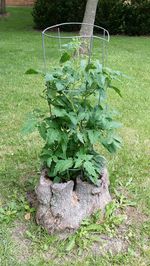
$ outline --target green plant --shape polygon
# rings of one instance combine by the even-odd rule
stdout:
[[[35,209],[29,206],[29,204],[23,195],[19,195],[17,190],[15,190],[11,196],[10,198],[11,198],[9,202],[5,203],[3,201],[0,205],[0,224],[3,223],[7,224],[9,223],[18,217],[22,214],[24,215],[25,220],[29,220],[30,219],[30,215],[34,212],[35,212]],[[26,217],[28,216],[29,218],[27,219]]]
[[[89,63],[87,59],[82,57],[79,52],[80,45],[78,40],[74,40],[73,43],[69,43],[67,47],[69,52],[64,51],[61,57],[59,66],[51,70],[50,74],[46,74],[46,87],[44,94],[49,106],[49,113],[46,117],[38,111],[37,113],[38,123],[38,130],[45,143],[40,156],[44,167],[48,169],[48,176],[55,182],[59,182],[74,179],[79,175],[85,180],[90,181],[96,185],[103,169],[105,164],[105,158],[97,152],[96,144],[100,143],[111,153],[115,152],[120,146],[120,138],[116,136],[115,129],[121,126],[119,123],[113,120],[113,112],[108,108],[107,93],[108,88],[115,90],[121,96],[120,91],[117,87],[113,86],[112,81],[120,76],[120,72],[115,71],[102,67],[98,60]],[[36,127],[36,120],[33,114],[26,126],[27,131],[31,131],[32,125]]]

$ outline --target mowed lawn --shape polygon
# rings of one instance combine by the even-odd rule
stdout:
[[[20,132],[28,113],[35,108],[41,108],[46,111],[47,106],[41,95],[44,88],[44,78],[39,75],[26,75],[25,71],[30,68],[43,70],[42,44],[41,39],[41,32],[33,29],[33,25],[31,13],[31,8],[8,8],[9,15],[4,18],[0,18],[0,80],[1,102],[1,149],[0,153],[1,157],[0,196],[0,218],[2,223],[0,226],[0,265],[27,265],[57,265],[61,264],[70,265],[149,265],[150,257],[150,248],[148,244],[148,236],[150,233],[150,226],[148,219],[150,212],[150,105],[150,37],[136,37],[112,36],[110,41],[108,55],[108,66],[116,70],[120,70],[131,78],[123,79],[119,85],[123,97],[121,98],[113,92],[110,93],[110,102],[114,108],[119,111],[118,119],[123,123],[123,127],[119,131],[124,143],[122,149],[113,157],[108,154],[105,154],[108,160],[108,165],[111,183],[111,191],[119,186],[124,187],[125,193],[136,203],[130,223],[130,228],[129,247],[125,253],[115,254],[108,253],[101,257],[96,257],[91,254],[86,258],[75,257],[69,260],[63,258],[58,261],[49,251],[54,249],[54,239],[48,235],[35,224],[34,215],[28,206],[26,199],[26,192],[33,189],[39,177],[40,171],[40,162],[38,157],[42,143],[37,133],[27,136],[22,136]],[[57,45],[52,44],[49,54],[51,65],[56,60],[58,52]],[[31,217],[24,216],[27,212],[31,212]]]

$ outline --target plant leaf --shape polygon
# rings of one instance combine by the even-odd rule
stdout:
[[[53,128],[49,128],[47,131],[47,141],[49,145],[50,145],[56,141],[58,141],[58,143],[61,139],[61,132],[60,134],[59,130]]]
[[[96,66],[92,63],[90,63],[86,66],[85,71],[87,72],[91,69],[96,69]]]
[[[59,176],[56,176],[55,178],[54,176],[53,183],[60,183],[62,181],[60,177]]]
[[[52,110],[52,114],[56,116],[57,117],[62,117],[67,116],[67,113],[65,109],[57,107],[54,107]]]
[[[63,53],[62,57],[61,55],[60,63],[64,63],[69,60],[70,60],[70,56],[71,57],[66,51],[65,53]]]
[[[21,128],[21,133],[24,135],[31,133],[36,129],[38,125],[38,121],[36,116],[32,113],[31,112],[28,116],[28,117],[22,129]]]
[[[34,69],[31,68],[29,69],[24,73],[27,74],[39,74],[40,72]]]
[[[100,136],[100,133],[97,131],[91,130],[86,131],[88,132],[88,135],[90,142],[92,145],[95,144],[98,140]]]
[[[47,166],[50,168],[52,162],[52,158],[48,158],[47,161]]]
[[[46,139],[46,135],[47,131],[46,126],[44,122],[43,122],[38,126],[38,130],[41,136],[45,141]]]
[[[56,174],[58,171],[60,173],[64,171],[69,169],[69,168],[73,166],[73,159],[72,158],[68,158],[70,159],[60,160],[56,163],[55,170]]]
[[[84,144],[83,134],[81,132],[77,132],[77,136],[80,141],[80,142]]]
[[[116,87],[111,85],[110,84],[109,88],[112,88],[121,98],[122,96],[120,91],[121,90]]]
[[[67,243],[65,251],[66,250],[68,252],[72,250],[75,246],[75,236],[73,237],[71,237],[70,241]]]
[[[85,161],[83,165],[85,169],[88,173],[88,174],[93,176],[96,177],[98,176],[95,170],[95,168],[91,162],[90,161],[86,161],[86,163]]]

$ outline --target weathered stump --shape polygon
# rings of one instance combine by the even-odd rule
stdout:
[[[109,183],[108,173],[105,167],[102,174],[99,186],[95,186],[95,185],[84,182],[79,178],[76,179],[76,185],[72,180],[65,183],[53,183],[50,179],[46,178],[46,171],[43,171],[41,175],[39,184],[36,188],[36,192],[38,201],[38,206],[36,215],[36,219],[37,223],[47,229],[49,233],[65,233],[72,232],[77,229],[78,229],[83,219],[87,218],[97,210],[100,209],[104,211],[105,206],[111,201],[111,197],[108,189]]]

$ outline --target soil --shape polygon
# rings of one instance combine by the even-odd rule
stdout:
[[[24,223],[18,220],[17,222],[16,220],[11,231],[11,237],[15,247],[16,253],[14,255],[18,261],[19,262],[25,262],[30,258],[32,254],[30,249],[31,245],[31,240],[30,240],[25,237],[25,233],[27,230],[27,225]]]

